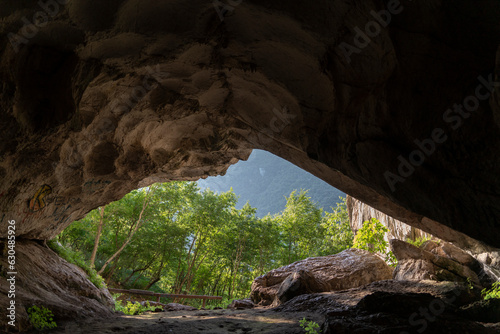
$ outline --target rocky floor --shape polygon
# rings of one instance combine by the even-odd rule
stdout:
[[[304,318],[319,324],[323,334],[377,333],[381,334],[436,333],[476,333],[487,334],[500,333],[500,300],[488,301],[481,301],[480,292],[466,284],[453,282],[383,280],[360,287],[336,292],[305,294],[296,297],[274,308],[257,307],[252,309],[240,310],[227,309],[159,312],[133,316],[118,315],[106,318],[75,322],[59,323],[59,327],[49,333],[67,334],[92,333],[171,333],[180,334],[201,333],[214,334],[237,333],[284,333],[288,334],[305,333],[298,322]]]
[[[77,322],[60,323],[58,329],[48,332],[56,334],[68,333],[72,334],[103,333],[135,333],[139,334],[162,333],[189,334],[193,333],[220,334],[230,333],[234,334],[253,333],[284,333],[293,334],[304,333],[300,326],[299,321],[304,317],[322,325],[325,319],[322,315],[305,312],[277,312],[267,309],[252,309],[250,310],[212,310],[163,312],[155,313],[150,312],[137,316],[118,316],[114,318],[94,320],[76,323]]]

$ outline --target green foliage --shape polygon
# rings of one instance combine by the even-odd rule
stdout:
[[[318,329],[320,328],[319,324],[313,321],[308,321],[305,317],[301,320],[300,321],[300,326],[304,329],[306,333],[311,334],[318,334]]]
[[[481,292],[481,294],[485,300],[490,299],[500,299],[500,282],[496,282],[494,283],[493,283],[491,288],[489,289],[483,289]]]
[[[307,191],[302,190],[299,192],[293,191],[287,199],[287,203],[285,209],[281,215],[274,217],[280,229],[282,238],[283,246],[280,259],[283,264],[288,264],[305,258],[311,254],[314,254],[314,250],[319,248],[322,237],[318,232],[320,228],[322,217],[322,210],[317,208],[307,195]]]
[[[343,200],[332,212],[324,213],[307,195],[306,191],[293,191],[287,199],[287,204],[284,210],[278,214],[257,218],[255,209],[247,203],[240,208],[236,208],[238,197],[231,191],[220,193],[199,189],[195,182],[170,182],[158,185],[155,192],[151,195],[149,204],[143,213],[140,226],[127,245],[108,265],[102,275],[113,284],[125,289],[141,289],[167,293],[211,295],[223,296],[223,300],[207,300],[206,308],[225,307],[234,299],[247,298],[254,278],[276,268],[307,257],[333,254],[351,246],[353,237],[349,227],[347,211]],[[142,208],[145,194],[144,188],[127,194],[119,201],[108,204],[105,208],[102,230],[95,260],[95,266],[98,270],[118,250],[134,228]],[[101,215],[96,210],[91,212],[83,219],[72,224],[58,236],[58,240],[67,248],[79,254],[81,263],[90,260]],[[161,298],[164,303],[173,302],[188,303],[196,307],[201,307],[202,300],[176,300]],[[128,306],[118,303],[117,308],[123,310]]]
[[[467,277],[466,284],[467,282],[467,286],[470,292],[471,291],[475,288],[474,287],[472,281],[470,277]]]
[[[431,240],[431,238],[429,237],[420,237],[414,240],[413,240],[409,238],[406,239],[406,242],[411,244],[417,247],[419,247],[424,243],[429,240]]]
[[[28,314],[30,322],[34,327],[36,329],[41,331],[47,329],[52,329],[57,327],[56,323],[53,319],[54,315],[49,309],[43,306],[37,307],[39,306],[34,305],[26,310]]]
[[[124,314],[131,315],[136,315],[141,314],[148,311],[153,311],[157,308],[156,307],[150,305],[149,301],[146,302],[146,305],[143,306],[141,303],[137,302],[133,303],[129,301],[124,305],[121,303],[123,302],[117,299],[123,294],[112,294],[113,299],[115,303],[115,311],[119,312],[123,312]]]
[[[335,207],[332,212],[326,212],[321,223],[325,240],[323,242],[321,251],[322,255],[326,255],[335,254],[352,247],[354,236],[350,226],[346,202],[346,198],[339,197],[340,201]]]
[[[144,313],[148,311],[153,311],[157,308],[155,307],[150,305],[149,300],[144,307],[141,303],[137,302],[133,303],[131,301],[127,301],[127,305],[122,305],[122,301],[115,301],[115,311],[120,311],[128,315],[139,315]]]
[[[58,241],[54,239],[47,242],[47,245],[53,250],[60,256],[68,262],[73,264],[79,267],[85,271],[89,277],[89,279],[96,287],[105,289],[106,285],[103,278],[99,275],[97,273],[95,269],[90,267],[85,261],[83,257],[80,253],[73,251],[64,247],[57,242]]]
[[[375,218],[371,218],[369,221],[365,221],[362,228],[358,231],[354,239],[353,248],[363,249],[373,253],[379,253],[385,256],[385,260],[389,265],[394,266],[398,263],[397,262],[392,252],[393,251],[388,250],[388,242],[384,240],[385,235],[389,230]]]

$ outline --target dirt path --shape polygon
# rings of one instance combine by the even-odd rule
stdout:
[[[58,329],[49,332],[58,334],[99,333],[150,333],[154,334],[159,333],[189,334],[194,333],[216,334],[271,333],[279,334],[280,333],[292,334],[306,333],[300,328],[299,321],[304,317],[321,325],[325,319],[320,315],[308,313],[280,313],[267,309],[235,310],[221,310],[182,311],[153,313],[149,312],[139,316],[119,316],[109,319],[99,319],[77,323],[73,322],[59,324]]]

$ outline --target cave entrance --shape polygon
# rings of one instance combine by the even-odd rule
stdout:
[[[209,177],[196,182],[176,181],[155,184],[131,192],[119,200],[93,210],[84,218],[72,224],[49,243],[55,250],[70,261],[85,268],[94,284],[103,287],[101,274],[109,287],[119,289],[138,289],[161,293],[221,296],[223,300],[212,300],[162,297],[157,295],[153,299],[163,303],[182,302],[197,307],[227,307],[230,300],[248,298],[252,279],[271,270],[311,256],[329,255],[347,248],[352,244],[339,244],[334,241],[337,226],[343,220],[343,228],[348,230],[349,226],[345,203],[345,194],[298,167],[266,151],[254,150],[247,161],[240,161],[228,169],[224,176]],[[116,297],[126,301],[128,297]]]

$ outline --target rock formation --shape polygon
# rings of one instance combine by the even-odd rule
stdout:
[[[122,0],[107,2],[49,0],[45,3],[9,0],[2,6],[0,34],[1,122],[0,200],[1,220],[17,219],[19,237],[48,239],[95,207],[120,198],[130,190],[156,182],[177,179],[188,180],[223,173],[229,164],[246,158],[252,148],[263,148],[287,159],[355,197],[411,225],[441,237],[443,224],[492,245],[500,246],[498,159],[500,110],[494,81],[499,67],[495,65],[500,30],[497,24],[500,3],[490,0],[479,6],[464,0],[436,5],[402,0],[393,10],[371,0],[359,6],[341,1],[306,3],[295,1],[266,2],[247,0],[221,15],[210,2],[165,0],[159,3]],[[375,26],[384,12],[389,23],[368,40],[362,48],[352,43],[363,43],[358,31]]]
[[[298,295],[317,292],[335,291],[357,287],[376,281],[392,278],[392,269],[380,258],[366,251],[357,249],[348,249],[337,254],[328,256],[311,258],[295,262],[289,265],[275,269],[255,279],[251,288],[251,298],[254,303],[262,305],[278,305]]]
[[[2,254],[0,261],[2,272],[0,282],[0,293],[7,296],[10,290],[15,294],[15,298],[0,298],[0,308],[5,311],[10,305],[10,301],[14,299],[16,312],[15,327],[22,332],[29,328],[27,309],[34,305],[47,307],[54,313],[56,322],[63,319],[79,319],[93,317],[108,317],[112,315],[111,308],[115,304],[107,289],[99,289],[88,280],[85,272],[78,267],[65,261],[50,249],[34,241],[25,240],[16,242],[16,272],[14,282],[6,280],[12,276],[8,274],[7,250],[5,242],[1,244]],[[3,329],[10,326],[2,326]],[[3,316],[5,322],[5,312]]]
[[[230,164],[247,157],[253,147],[268,150],[311,172],[341,190],[410,225],[444,239],[451,228],[493,246],[500,247],[500,153],[500,86],[494,83],[500,74],[499,29],[500,3],[494,0],[475,2],[465,0],[433,2],[409,1],[276,1],[248,0],[228,3],[196,0],[71,0],[3,0],[0,11],[0,227],[15,219],[17,238],[48,240],[92,209],[118,199],[130,191],[159,181],[190,180],[223,173]],[[8,229],[0,229],[0,238],[6,238]]]
[[[311,311],[323,314],[326,320],[321,332],[334,334],[363,333],[497,333],[499,328],[497,324],[491,323],[498,319],[498,315],[488,313],[480,317],[477,313],[478,306],[474,305],[475,296],[471,294],[465,284],[446,282],[423,281],[419,282],[386,280],[372,283],[362,287],[330,293],[300,295],[280,306],[275,310],[290,312]],[[487,323],[480,323],[476,321],[483,321]]]
[[[415,240],[419,238],[431,238],[432,235],[412,226],[411,226],[384,213],[347,194],[346,199],[346,203],[349,216],[349,220],[351,229],[355,235],[362,227],[364,222],[368,221],[372,218],[375,218],[381,222],[389,231],[385,237],[386,242],[392,239],[404,240],[404,241],[408,239]],[[456,232],[450,229],[450,233]]]
[[[348,195],[347,198],[347,206],[351,228],[355,234],[362,226],[363,222],[372,218],[376,218],[385,226],[390,230],[384,238],[388,241],[395,239],[405,241],[408,239],[415,240],[418,238],[431,238],[438,241],[441,240],[431,235],[393,218]],[[482,268],[480,275],[490,277],[490,280],[500,280],[500,249],[489,246],[464,234],[447,227],[441,226],[442,236],[444,240],[452,242],[456,247],[465,250],[481,263]],[[453,246],[444,242],[445,247],[451,248]],[[404,245],[404,243],[398,243],[398,245]],[[427,244],[432,245],[433,243]]]
[[[233,300],[229,306],[228,305],[228,309],[247,309],[254,308],[255,306],[255,305],[250,298],[246,298],[246,299],[237,300]]]
[[[467,282],[478,290],[485,288],[489,288],[494,281],[485,272],[482,264],[470,255],[452,244],[442,241],[438,243],[434,241],[427,241],[419,247],[410,244],[393,238],[390,242],[390,247],[398,261],[398,263],[394,271],[394,279],[399,280],[427,280]]]

